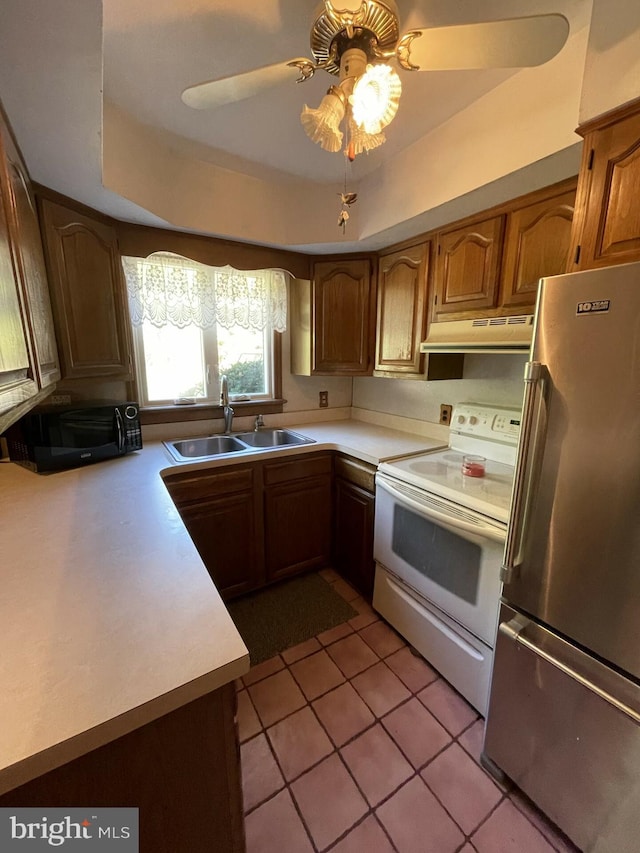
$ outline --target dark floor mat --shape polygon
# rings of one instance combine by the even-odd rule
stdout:
[[[335,627],[356,616],[357,612],[318,574],[310,574],[286,581],[228,603],[227,607],[249,651],[251,666],[259,663],[326,630]]]

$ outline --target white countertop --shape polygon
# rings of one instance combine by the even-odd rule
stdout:
[[[162,473],[237,463],[238,457],[186,465],[173,464],[161,441],[146,442],[143,451],[89,466],[41,476],[12,463],[0,463],[0,794],[209,692],[243,674],[249,668],[248,653],[195,548],[162,481]],[[337,421],[287,426],[316,440],[316,444],[270,452],[282,456],[333,448],[372,463],[422,451],[441,441],[357,421]],[[265,451],[242,455],[242,460],[264,458]]]

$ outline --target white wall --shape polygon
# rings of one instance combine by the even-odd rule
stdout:
[[[636,0],[593,0],[592,20],[587,50],[580,108],[580,122],[585,122],[629,101],[640,97],[640,2]]]
[[[588,38],[588,4],[586,4],[578,26],[559,55],[543,66],[521,70],[407,149],[397,158],[361,181],[358,189],[360,201],[366,200],[360,211],[360,235],[365,238],[448,202],[573,146],[578,140],[575,131],[578,121],[583,71]],[[524,185],[517,194],[525,194],[532,188]]]
[[[287,401],[283,408],[285,413],[300,412],[318,409],[320,413],[318,395],[319,391],[328,391],[329,408],[350,407],[352,403],[352,379],[347,377],[307,377],[290,374],[290,333],[289,328],[283,335],[282,341],[283,389],[283,397]]]
[[[440,404],[455,404],[461,402],[475,402],[520,407],[524,391],[523,378],[526,355],[466,355],[463,378],[459,380],[428,381],[377,378],[356,378],[353,382],[353,407],[438,423]]]

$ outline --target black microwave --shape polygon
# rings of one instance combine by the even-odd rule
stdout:
[[[10,459],[40,473],[75,467],[122,455],[143,448],[138,404],[133,402],[124,403],[100,401],[58,406],[38,407],[24,416],[5,432]]]

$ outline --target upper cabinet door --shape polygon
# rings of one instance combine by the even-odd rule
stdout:
[[[379,257],[377,304],[377,326],[375,371],[403,375],[418,375],[422,373],[424,357],[420,355],[419,346],[425,335],[429,243],[424,243],[410,248]]]
[[[576,210],[576,222],[573,234],[574,245],[570,270],[586,269],[640,260],[640,100],[633,105],[622,109],[614,115],[595,121],[586,134]]]
[[[38,393],[38,386],[34,379],[29,349],[27,343],[27,333],[19,293],[19,282],[15,267],[8,221],[8,213],[10,209],[6,181],[0,179],[0,415],[27,401]],[[10,423],[0,417],[0,432]],[[0,171],[3,171],[2,151],[0,147]]]
[[[124,280],[115,230],[106,224],[44,198],[41,203],[46,251],[56,324],[61,351],[63,378],[117,377],[123,379],[131,378],[130,335]]]
[[[433,319],[444,319],[443,315],[455,314],[463,317],[469,312],[475,315],[480,311],[495,308],[498,303],[498,289],[505,216],[496,217],[438,234]]]
[[[535,304],[539,278],[566,273],[570,250],[572,222],[575,199],[575,188],[524,206],[508,214],[507,220],[503,266],[501,303],[502,307],[530,308]]]
[[[12,137],[0,116],[0,132],[6,157],[7,173],[7,196],[12,213],[11,222],[13,229],[16,264],[24,294],[27,310],[26,315],[30,328],[34,352],[34,362],[39,388],[45,388],[60,379],[60,371],[49,290],[36,205],[27,171]]]
[[[313,269],[313,324],[314,330],[313,373],[332,373],[340,375],[370,375],[372,371],[375,322],[375,289],[371,274],[371,263],[369,259],[339,260],[315,263]]]

